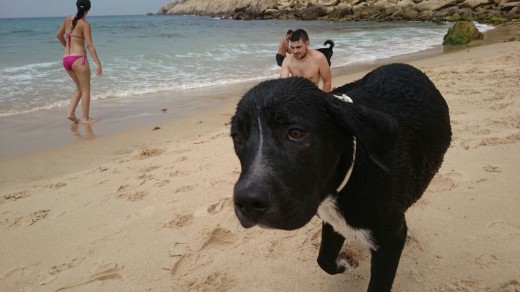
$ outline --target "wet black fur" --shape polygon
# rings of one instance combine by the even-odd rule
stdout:
[[[241,173],[234,189],[235,213],[244,227],[261,226],[290,230],[302,227],[315,215],[320,204],[328,195],[335,193],[352,161],[354,135],[357,140],[357,152],[352,175],[347,185],[335,197],[341,213],[351,227],[371,230],[377,250],[372,250],[369,291],[390,291],[407,234],[405,212],[423,193],[440,167],[451,140],[451,130],[448,106],[440,93],[425,74],[413,67],[405,64],[392,64],[377,68],[359,80],[335,89],[332,93],[340,95],[344,93],[353,99],[354,103],[347,103],[321,90],[308,80],[297,77],[265,81],[250,89],[239,102],[231,124],[231,129],[235,150],[241,164]],[[345,239],[324,222],[318,264],[329,274],[343,273],[344,268],[335,263]],[[252,167],[260,144],[259,127],[263,129],[263,158],[260,167]]]
[[[324,54],[327,59],[330,68],[331,64],[331,60],[333,53],[333,48],[335,45],[335,43],[331,40],[326,40],[324,43],[325,47],[327,45],[329,45],[329,47],[316,49],[319,51]]]

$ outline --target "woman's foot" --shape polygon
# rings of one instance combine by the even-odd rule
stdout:
[[[74,115],[69,115],[66,117],[74,123],[78,123],[79,122],[79,118],[78,120]]]
[[[84,120],[83,119],[82,124],[91,124],[96,122],[100,120],[98,119],[94,119],[88,118],[90,119]]]

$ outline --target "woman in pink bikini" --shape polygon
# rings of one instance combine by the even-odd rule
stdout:
[[[90,24],[85,19],[91,7],[90,0],[77,0],[76,6],[78,13],[74,16],[69,16],[64,20],[57,33],[57,38],[65,48],[63,60],[63,66],[76,85],[76,89],[72,96],[70,108],[67,118],[75,123],[79,122],[75,114],[76,109],[81,99],[82,117],[82,123],[87,124],[95,122],[95,119],[91,119],[89,115],[90,99],[90,68],[87,59],[85,45],[89,51],[96,64],[96,75],[102,76],[102,67],[95,48],[92,41]]]

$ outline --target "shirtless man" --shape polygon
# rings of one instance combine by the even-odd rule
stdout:
[[[278,47],[278,51],[276,55],[276,61],[278,65],[278,66],[282,66],[282,63],[287,53],[291,54],[291,50],[288,45],[289,43],[289,39],[291,35],[293,32],[292,30],[288,30],[286,34],[280,41]]]
[[[331,72],[326,57],[319,51],[309,48],[310,43],[308,35],[304,30],[298,29],[291,34],[290,41],[290,47],[292,51],[292,54],[286,57],[283,62],[280,74],[280,78],[286,78],[290,76],[298,76],[306,78],[313,81],[318,87],[321,79],[323,85],[322,90],[325,92],[330,92],[331,88]]]

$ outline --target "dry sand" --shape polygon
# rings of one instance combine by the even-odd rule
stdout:
[[[162,125],[156,130],[146,129],[102,139],[93,139],[57,150],[1,161],[0,222],[0,291],[347,291],[364,291],[369,279],[369,252],[353,241],[344,247],[361,263],[359,267],[344,274],[331,276],[321,271],[316,262],[320,240],[320,221],[316,218],[303,228],[295,231],[268,230],[259,228],[242,229],[234,215],[231,194],[240,170],[228,133],[228,124],[234,105],[212,113]],[[440,171],[421,200],[409,209],[407,216],[411,237],[404,250],[394,285],[394,291],[520,291],[520,52],[520,42],[514,41],[469,48],[461,51],[411,62],[429,76],[447,100],[451,110],[453,141]],[[334,77],[333,86],[358,79],[367,72]]]

